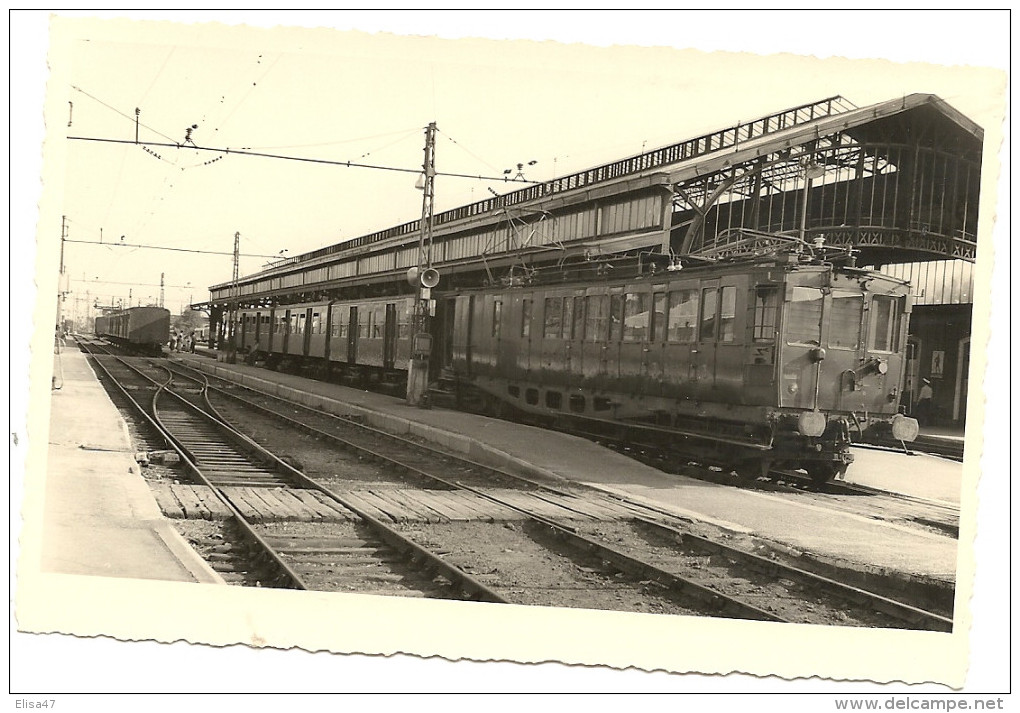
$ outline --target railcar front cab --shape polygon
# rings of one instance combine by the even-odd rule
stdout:
[[[792,271],[776,284],[758,284],[755,294],[755,311],[765,313],[777,307],[780,313],[776,332],[777,410],[767,415],[773,426],[775,459],[793,468],[804,468],[818,483],[843,474],[854,458],[849,449],[851,442],[892,438],[912,442],[918,435],[918,422],[899,413],[899,401],[904,372],[908,317],[912,306],[908,283],[863,269],[827,267],[821,269]]]

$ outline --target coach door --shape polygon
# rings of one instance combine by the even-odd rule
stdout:
[[[437,353],[443,356],[440,367],[451,367],[454,362],[454,345],[456,302],[455,298],[448,298],[437,303],[441,308],[437,316],[441,326],[433,332],[442,338],[442,343],[434,346],[433,353]]]
[[[303,336],[303,345],[302,354],[306,356],[309,354],[313,323],[312,318],[312,308],[307,308],[301,321]]]
[[[351,306],[349,310],[347,353],[347,363],[352,364],[357,363],[358,341],[359,335],[358,310],[358,306]]]
[[[469,295],[467,298],[467,307],[462,317],[463,322],[462,326],[464,337],[464,356],[467,376],[473,375],[473,365],[475,334],[475,315],[476,295]]]
[[[579,384],[583,376],[583,350],[585,311],[585,298],[583,293],[569,295],[564,297],[564,335],[565,343],[564,369],[566,373],[567,383],[571,385]],[[569,301],[570,307],[566,306]]]
[[[384,338],[383,351],[383,360],[384,368],[390,369],[394,367],[396,348],[397,327],[396,320],[396,303],[387,303],[385,306],[385,317],[383,337]]]
[[[291,310],[287,309],[284,313],[282,329],[283,333],[282,352],[286,354],[288,350],[290,339],[292,317]]]
[[[697,341],[691,353],[691,368],[695,394],[699,396],[707,395],[713,389],[715,377],[716,343],[718,328],[719,304],[719,280],[702,282],[700,290],[700,306]]]
[[[268,341],[267,352],[272,353],[274,344],[275,335],[277,331],[277,323],[276,308],[271,306],[269,314]]]
[[[715,354],[712,372],[712,386],[716,393],[724,396],[729,403],[740,403],[742,398],[741,392],[743,387],[743,368],[746,357],[745,345],[746,301],[747,292],[745,275],[725,277],[721,279],[718,294],[719,311],[718,313]]]

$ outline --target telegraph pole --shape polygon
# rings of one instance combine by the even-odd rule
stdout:
[[[422,215],[420,224],[419,245],[417,268],[412,268],[407,277],[417,289],[419,297],[415,300],[412,324],[412,351],[408,369],[407,396],[408,405],[428,407],[427,393],[429,374],[429,365],[432,342],[429,327],[434,302],[431,298],[431,288],[438,283],[438,274],[432,269],[431,258],[433,213],[434,209],[435,149],[436,122],[431,122],[425,130],[426,142],[424,152],[423,173],[419,180],[423,191]]]

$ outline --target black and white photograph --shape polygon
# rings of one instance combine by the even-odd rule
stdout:
[[[755,12],[737,22],[734,12],[482,12],[456,13],[175,12],[57,12],[41,19],[46,64],[21,110],[41,124],[25,143],[32,171],[10,170],[18,242],[35,242],[34,268],[11,247],[11,354],[31,345],[31,366],[12,358],[12,393],[25,392],[24,414],[12,407],[12,637],[25,653],[11,688],[39,693],[323,693],[630,691],[878,696],[1006,690],[973,659],[998,644],[974,638],[996,625],[975,576],[1004,565],[1009,493],[1003,428],[1008,295],[993,297],[993,275],[1008,268],[1008,205],[1001,199],[1008,68],[956,54],[901,57],[873,42],[858,55],[785,43],[783,32],[949,33],[1006,20],[1009,13]],[[731,23],[775,37],[772,44],[702,46],[683,37]],[[596,41],[528,29],[527,21],[601,25]],[[54,647],[79,664],[45,676],[28,662],[46,660]],[[659,25],[643,43],[638,25]]]

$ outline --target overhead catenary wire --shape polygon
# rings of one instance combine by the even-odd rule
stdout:
[[[444,137],[459,148],[490,168],[496,172],[497,168],[474,153],[461,143],[457,141],[447,134],[437,129],[438,132],[443,134]]]
[[[68,136],[67,140],[115,144],[134,144],[146,146],[204,151],[229,155],[239,155],[354,168],[361,168],[413,174],[421,174],[421,168],[408,168],[365,164],[352,161],[343,161],[315,158],[291,156],[240,149],[207,147],[190,144],[186,146],[176,142],[171,143],[107,138],[100,137]],[[437,171],[434,175],[440,176],[495,181],[510,183],[538,184],[542,182],[520,178],[504,176],[497,177],[469,174]]]
[[[89,93],[74,84],[71,88],[77,91],[99,103],[121,116],[127,119],[133,124],[137,122],[137,117],[126,114],[120,110]],[[174,141],[171,137],[145,124],[139,123],[138,125],[170,141]],[[126,141],[123,143],[136,143],[132,141]]]
[[[138,244],[134,244],[119,242],[105,242],[67,239],[63,242],[72,243],[94,245],[105,247],[126,247],[150,249],[162,250],[198,254],[221,255],[234,256],[233,252],[218,251],[170,247],[166,246]],[[256,254],[242,253],[240,257],[269,258],[278,258],[279,255]]]
[[[82,278],[70,278],[71,282],[87,284],[104,284],[129,286],[150,287],[158,287],[186,289],[197,287],[196,285],[186,284],[188,285],[177,285],[154,283],[128,282]]]

